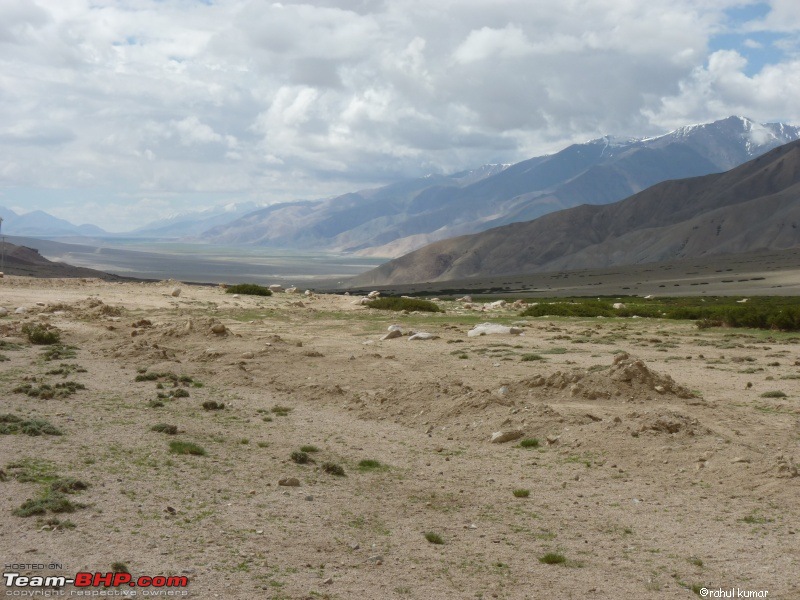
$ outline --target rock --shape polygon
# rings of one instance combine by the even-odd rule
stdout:
[[[299,294],[300,292],[298,288],[296,287],[290,287],[285,289],[285,293],[290,294]]]
[[[2,307],[0,307],[0,317],[8,316],[9,312],[6,308]]]
[[[402,331],[402,326],[397,324],[392,324],[394,325],[390,325],[387,329],[387,331],[392,332],[390,331],[398,330]]]
[[[253,352],[246,352],[241,355],[242,360],[243,359],[247,359],[245,360],[253,359],[255,355],[254,354]]]
[[[621,309],[626,308],[626,305],[623,303],[614,303],[612,306],[613,308],[617,310]]]
[[[515,327],[510,327],[498,324],[490,323],[477,324],[473,329],[468,332],[468,337],[476,337],[486,335],[519,335],[524,332],[521,328]]]
[[[370,299],[374,299],[379,297],[380,296],[380,292],[378,291],[372,291],[366,296]]]
[[[306,495],[304,499],[304,500],[308,501],[312,501],[314,500],[314,496],[312,495]]]
[[[493,433],[490,439],[491,443],[504,443],[510,441],[516,440],[524,435],[524,431],[516,429],[514,430],[502,431],[498,431]]]
[[[171,294],[172,297],[179,297],[181,293],[181,288],[177,287],[176,287],[172,289]]]
[[[397,338],[402,337],[402,331],[398,329],[395,329],[390,331],[379,339],[381,339],[381,341],[389,340]]]
[[[472,297],[468,295],[466,295],[459,298],[455,301],[457,302],[468,303],[472,303]]]
[[[211,332],[218,335],[222,335],[226,333],[227,330],[224,324],[220,323],[216,323],[211,326]]]
[[[556,445],[560,440],[560,436],[552,436],[552,435],[546,437],[546,441],[548,445]]]
[[[408,338],[410,342],[418,340],[422,341],[427,340],[432,340],[439,339],[440,336],[426,332],[418,332]]]
[[[333,582],[333,577],[327,577],[323,582],[323,584],[332,584]]]
[[[278,485],[288,487],[300,487],[300,481],[295,477],[289,477],[287,478],[283,478],[279,480]]]
[[[749,458],[743,457],[737,457],[732,460],[732,463],[736,464],[737,463],[749,463],[751,462]]]
[[[19,306],[15,311],[14,310],[15,314],[23,314],[27,313],[27,308],[23,306]]]
[[[284,291],[284,289],[282,285],[276,284],[271,284],[268,289],[272,292],[275,293],[279,293]]]
[[[308,289],[304,291],[304,295],[308,297],[309,297],[313,296],[313,292],[310,290]]]
[[[368,561],[377,564],[382,564],[384,557],[381,555],[373,555],[368,558]]]
[[[497,301],[485,304],[484,307],[490,309],[497,309],[505,307],[507,301],[503,300],[499,300]]]
[[[352,303],[354,305],[369,305],[371,299],[367,297],[356,298]]]

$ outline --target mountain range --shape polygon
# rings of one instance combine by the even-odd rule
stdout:
[[[30,235],[71,236],[85,236],[108,235],[105,231],[95,225],[87,224],[77,226],[63,219],[58,218],[40,210],[33,211],[20,215],[8,208],[0,206],[0,216],[3,220],[1,228],[4,234],[25,236]]]
[[[797,247],[800,243],[800,141],[794,141],[724,173],[663,182],[621,201],[608,205],[585,205],[549,214],[529,222],[511,224],[473,235],[463,236],[435,243],[387,263],[352,280],[349,285],[381,285],[469,278],[477,276],[586,269]]]
[[[548,213],[584,204],[600,205],[618,201],[662,181],[726,171],[777,146],[800,138],[800,128],[779,123],[758,124],[743,117],[731,117],[711,123],[684,127],[656,138],[622,139],[608,136],[568,147],[552,155],[536,157],[513,165],[492,165],[450,176],[431,176],[323,200],[273,205],[198,235],[205,242],[310,249],[374,256],[399,256],[434,241],[482,231],[506,224],[529,221]]]

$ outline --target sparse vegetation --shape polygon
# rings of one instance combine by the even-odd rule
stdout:
[[[562,564],[566,563],[567,559],[564,555],[557,553],[550,552],[546,554],[539,558],[539,562],[546,564],[553,565]]]
[[[168,435],[175,435],[178,431],[178,427],[174,425],[162,423],[158,423],[160,424],[153,425],[150,429],[155,432],[164,433]]]
[[[28,323],[23,325],[21,331],[33,345],[51,345],[60,343],[60,333],[56,328],[41,324],[30,324]]]
[[[225,404],[220,402],[214,401],[206,401],[202,403],[203,409],[208,411],[217,410],[222,410],[225,408]]]
[[[424,535],[425,539],[430,543],[438,545],[441,545],[445,543],[441,535],[434,532],[425,532]]]
[[[288,416],[289,412],[291,412],[292,408],[279,405],[275,405],[271,410],[275,415],[280,416]]]
[[[46,361],[63,360],[77,357],[76,354],[77,347],[68,345],[57,344],[45,349],[41,356]]]
[[[63,432],[46,420],[38,419],[24,419],[15,415],[9,414],[0,415],[0,434],[14,434],[18,433],[33,436],[49,435],[56,436],[63,435]]]
[[[386,469],[386,466],[376,460],[372,459],[363,459],[358,464],[358,469],[363,472],[379,470]]]
[[[538,448],[540,444],[539,440],[536,438],[525,438],[519,442],[519,446],[523,448]]]
[[[71,502],[63,493],[50,490],[46,490],[37,499],[28,499],[19,507],[13,511],[14,516],[27,517],[37,515],[43,515],[48,512],[57,513],[71,513],[84,506]]]
[[[296,451],[292,452],[290,457],[292,461],[298,464],[307,464],[312,461],[307,453],[302,451]]]
[[[783,398],[788,397],[786,393],[780,390],[771,390],[773,391],[768,391],[761,394],[760,397],[765,398]]]
[[[523,362],[538,361],[543,361],[547,359],[539,354],[531,353],[523,354],[520,360]]]
[[[310,453],[314,453],[319,452],[319,448],[313,445],[304,445],[299,448],[303,452]]]
[[[244,283],[246,284],[239,284],[231,286],[226,289],[226,294],[254,295],[259,296],[271,296],[272,292],[266,287],[254,284]]]
[[[414,298],[392,297],[379,297],[369,302],[369,308],[396,311],[407,311],[411,312],[415,311],[426,312],[444,312],[440,307],[431,301]]]
[[[86,389],[85,385],[72,381],[68,381],[52,385],[43,383],[37,386],[30,383],[21,384],[12,389],[13,393],[21,393],[33,397],[43,399],[47,399],[67,397],[73,394],[77,391]]]
[[[514,489],[513,492],[514,497],[519,498],[525,498],[529,497],[530,494],[530,490],[526,489]]]
[[[125,563],[121,562],[115,562],[111,564],[111,571],[115,573],[130,573],[129,567]]]
[[[180,455],[185,455],[206,456],[207,454],[206,450],[197,444],[190,442],[176,440],[169,443],[169,452]]]
[[[345,472],[343,468],[338,464],[330,462],[325,462],[322,466],[322,470],[327,473],[332,475],[339,476],[345,476]]]

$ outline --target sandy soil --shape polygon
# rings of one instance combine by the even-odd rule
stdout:
[[[510,307],[479,314],[444,301],[445,315],[389,314],[353,304],[348,296],[233,297],[219,288],[181,286],[179,297],[170,295],[175,283],[144,284],[6,277],[0,281],[0,304],[12,313],[0,319],[0,414],[47,420],[64,432],[61,436],[0,435],[0,555],[5,565],[60,564],[60,569],[21,568],[21,574],[48,575],[110,570],[115,562],[124,563],[133,575],[186,575],[190,598],[695,598],[700,588],[770,592],[768,598],[800,598],[800,476],[800,335],[736,330],[699,330],[690,323],[635,319],[521,319]],[[17,516],[11,511],[42,494],[55,477],[74,477],[89,486],[67,498],[85,506],[71,513]],[[46,323],[60,330],[63,343],[76,347],[74,358],[42,359],[46,346],[30,345],[21,331],[25,323]],[[71,396],[41,399],[12,390],[71,381],[85,385]],[[466,333],[478,322],[517,324],[524,334],[469,337]],[[440,336],[431,341],[380,340],[391,324]],[[493,432],[516,430],[539,447],[489,442]],[[168,444],[175,439],[200,444],[207,456],[172,454]],[[296,464],[290,456],[306,444],[318,447],[308,464]],[[170,379],[135,381],[143,372],[185,376],[176,388]],[[161,423],[178,426],[177,436],[150,430]],[[545,564],[539,560],[549,552],[563,556],[563,564]],[[346,476],[331,475],[322,468],[327,462],[342,466]],[[86,370],[54,375],[62,363]],[[297,477],[299,487],[279,486],[279,479]],[[224,403],[223,410],[203,410],[203,402]],[[364,459],[379,461],[379,468],[358,468]],[[429,543],[424,534],[437,533],[444,544]],[[786,397],[761,397],[779,389]]]

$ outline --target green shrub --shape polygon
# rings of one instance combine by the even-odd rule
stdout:
[[[439,545],[444,544],[443,538],[438,534],[434,532],[427,532],[423,535],[427,541],[433,544]]]
[[[563,564],[566,562],[566,558],[562,555],[557,553],[548,553],[539,558],[539,561],[544,564],[548,564],[552,565],[557,564]]]
[[[45,420],[35,419],[25,420],[15,415],[9,414],[0,415],[0,434],[14,434],[19,433],[31,436],[50,435],[56,436],[63,435],[63,432]]]
[[[441,312],[445,312],[437,305],[430,301],[413,298],[391,297],[380,297],[369,302],[368,307],[378,309],[396,311],[400,311]]]
[[[523,448],[535,448],[539,447],[540,443],[537,438],[527,438],[520,441],[519,446]]]
[[[339,465],[334,463],[329,462],[325,462],[322,466],[323,471],[332,475],[339,476],[345,476],[345,472],[343,468]]]
[[[314,453],[319,452],[319,448],[313,445],[303,445],[305,446],[301,446],[300,450],[303,452],[310,453]]]
[[[521,498],[525,498],[529,497],[530,493],[531,492],[527,489],[514,489],[513,492],[514,497]]]
[[[547,360],[539,354],[527,353],[523,354],[520,360],[523,362],[536,361],[540,361]]]
[[[162,423],[151,426],[151,431],[163,433],[170,435],[175,435],[178,431],[178,426]]]
[[[363,471],[367,471],[383,469],[386,467],[378,461],[373,459],[366,459],[359,461],[358,466],[359,470]]]
[[[231,294],[266,296],[271,296],[272,292],[268,288],[254,284],[238,284],[227,288],[226,293]]]
[[[26,517],[37,515],[44,515],[49,511],[53,513],[70,513],[83,506],[72,502],[61,492],[46,490],[39,498],[26,500],[20,507],[12,511],[15,516]]]
[[[309,456],[306,452],[300,451],[292,452],[290,457],[292,461],[298,464],[306,464],[312,461]]]
[[[224,403],[213,401],[206,401],[202,403],[203,409],[208,410],[223,410],[225,407]]]
[[[32,344],[41,345],[52,345],[60,342],[60,333],[57,329],[48,327],[40,324],[28,324],[23,325],[22,332]]]
[[[765,398],[782,398],[787,397],[787,394],[782,391],[778,390],[774,390],[772,391],[768,391],[761,394],[760,397]]]
[[[170,442],[169,447],[171,453],[182,455],[187,455],[204,456],[208,453],[203,448],[195,443],[175,440],[175,441]]]

